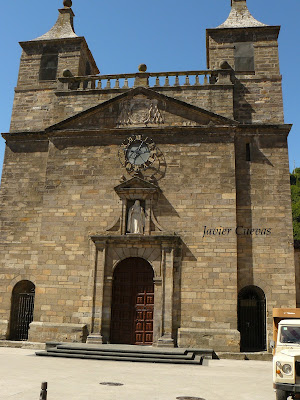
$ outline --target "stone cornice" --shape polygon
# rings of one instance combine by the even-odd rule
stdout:
[[[262,32],[266,33],[269,29],[269,31],[273,31],[278,34],[277,35],[278,37],[281,27],[282,26],[276,25],[272,26],[257,26],[247,27],[246,30],[244,27],[230,27],[214,28],[210,28],[206,29],[206,34],[213,33],[219,33],[220,35],[224,35],[224,31],[229,31],[227,32],[233,31],[236,35],[236,33],[245,32],[245,30],[249,33],[254,32],[252,33],[258,32]]]
[[[76,42],[85,42],[86,46],[87,44],[85,37],[81,36],[76,36],[78,37],[66,38],[59,38],[53,39],[51,40],[51,44],[60,44],[64,42],[69,43]],[[35,39],[37,40],[27,41],[20,41],[19,43],[21,47],[25,50],[26,48],[35,47],[39,44],[43,45],[44,44],[49,44],[49,40],[47,39]]]
[[[104,247],[109,244],[132,245],[142,245],[149,244],[149,245],[178,246],[181,241],[180,236],[173,234],[169,234],[163,233],[165,234],[145,235],[136,234],[116,235],[91,235],[90,238],[95,244],[97,248],[100,247]]]
[[[207,125],[197,126],[191,127],[187,126],[169,127],[167,126],[159,128],[155,127],[115,128],[111,129],[87,130],[83,128],[79,130],[65,130],[46,132],[47,131],[31,132],[22,132],[2,133],[2,137],[8,142],[41,141],[64,142],[66,143],[71,142],[75,139],[86,141],[88,139],[92,140],[94,139],[96,143],[100,142],[107,145],[110,144],[118,143],[120,139],[136,132],[154,135],[156,143],[168,143],[172,142],[172,137],[174,142],[178,141],[179,137],[186,141],[190,140],[190,137],[193,136],[193,142],[197,140],[197,136],[201,142],[205,138],[210,138],[224,136],[233,139],[235,135],[280,135],[287,136],[292,128],[292,124],[238,124],[233,126],[229,125],[213,125]],[[177,135],[176,139],[173,135]]]

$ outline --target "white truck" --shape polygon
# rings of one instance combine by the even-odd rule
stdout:
[[[293,399],[300,398],[300,319],[289,319],[281,320],[278,324],[278,329],[277,342],[273,359],[273,387],[276,391],[276,400],[286,400],[290,395]],[[271,343],[271,347],[275,347],[275,342]]]

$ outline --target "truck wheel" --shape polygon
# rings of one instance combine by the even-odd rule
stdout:
[[[286,391],[280,390],[277,389],[276,392],[276,400],[287,400],[288,396],[288,393]]]

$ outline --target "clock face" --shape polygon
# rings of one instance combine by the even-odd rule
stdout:
[[[126,154],[127,161],[134,165],[140,166],[146,163],[148,160],[150,156],[150,151],[148,145],[142,140],[135,140],[130,146],[129,144]]]
[[[150,138],[146,137],[142,137],[142,135],[135,135],[128,138],[124,141],[120,147],[119,152],[119,158],[121,163],[126,169],[129,173],[147,169],[155,161],[156,155],[156,147],[154,143]]]

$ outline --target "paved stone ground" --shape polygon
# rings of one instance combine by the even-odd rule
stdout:
[[[0,348],[0,400],[39,400],[40,385],[42,381],[48,381],[48,400],[174,400],[180,396],[199,397],[205,400],[275,400],[275,395],[272,388],[272,363],[267,361],[210,360],[208,367],[181,365],[102,361],[40,357],[36,357],[34,350],[7,348]],[[114,382],[123,383],[123,386],[102,386],[99,382]]]

